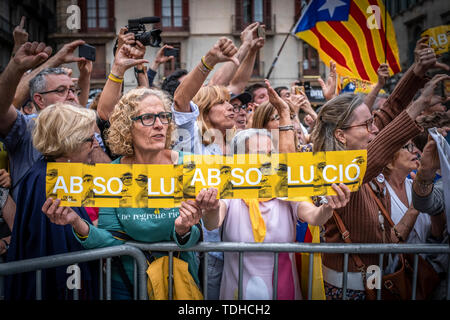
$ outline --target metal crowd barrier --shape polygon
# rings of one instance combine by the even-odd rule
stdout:
[[[124,245],[67,253],[49,256],[4,263],[0,263],[0,285],[3,285],[3,276],[34,271],[36,272],[36,300],[42,300],[42,282],[41,275],[42,269],[46,269],[96,260],[99,260],[100,288],[100,300],[104,298],[103,289],[103,266],[102,259],[106,259],[106,300],[111,300],[111,257],[122,256],[131,256],[135,260],[134,273],[134,299],[147,300],[147,291],[146,287],[147,279],[146,270],[148,265],[145,256],[142,251],[132,246]],[[74,289],[73,299],[78,301],[78,290]],[[0,291],[3,292],[3,287]]]
[[[239,270],[238,299],[242,300],[243,286],[243,258],[245,252],[274,252],[274,266],[273,299],[277,299],[278,267],[278,256],[280,252],[311,253],[344,253],[343,270],[343,299],[347,300],[346,296],[349,254],[379,254],[379,268],[383,271],[383,255],[391,253],[401,253],[414,254],[414,268],[411,300],[416,300],[418,258],[418,254],[424,253],[431,254],[448,254],[450,259],[450,246],[442,244],[347,244],[325,243],[246,243],[224,242],[202,242],[188,249],[180,248],[174,243],[165,242],[152,244],[133,242],[127,242],[125,245],[77,252],[0,264],[0,278],[5,275],[33,271],[37,273],[36,282],[40,281],[39,273],[42,269],[83,262],[99,259],[107,258],[106,269],[106,299],[111,300],[111,262],[110,257],[124,255],[130,255],[135,259],[134,296],[136,300],[139,290],[139,300],[147,300],[147,282],[146,273],[147,263],[141,250],[160,251],[168,252],[169,260],[169,300],[173,300],[173,253],[180,251],[209,252],[218,251],[239,253]],[[203,255],[203,295],[207,297],[207,285],[208,281],[207,270],[208,254]],[[309,259],[308,292],[307,297],[311,300],[312,292],[312,272],[314,265],[314,259]],[[447,281],[447,300],[450,300],[450,281]],[[377,299],[381,300],[381,289],[377,289]],[[450,275],[450,262],[446,273]],[[36,299],[40,298],[40,292],[37,292]],[[102,277],[102,271],[100,262],[100,274]],[[37,285],[37,290],[41,288]],[[102,291],[102,283],[100,285]]]

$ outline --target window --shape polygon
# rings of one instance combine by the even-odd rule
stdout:
[[[155,0],[154,4],[155,6],[155,16],[161,17],[161,22],[156,27],[161,29],[164,31],[189,31],[189,0]]]
[[[178,56],[175,56],[173,60],[164,64],[164,76],[166,77],[176,70],[179,69],[181,69],[181,45],[178,41],[177,43],[166,43],[169,45],[179,50],[178,52]]]
[[[91,75],[92,79],[105,79],[106,77],[106,70],[109,70],[109,66],[108,68],[106,61],[106,56],[105,45],[103,44],[97,44],[95,45],[96,51],[96,61],[93,62],[92,74]]]
[[[85,32],[90,31],[114,31],[114,0],[85,0],[80,3],[81,7],[82,17],[82,28]]]
[[[303,62],[303,75],[319,75],[319,63],[317,50],[316,50],[305,42],[303,44],[304,55]]]
[[[271,0],[236,0],[235,3],[236,10],[235,25],[235,31],[242,31],[247,26],[252,23],[257,21],[262,23],[266,25],[266,30],[272,30],[271,7]]]

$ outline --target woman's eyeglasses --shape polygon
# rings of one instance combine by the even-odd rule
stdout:
[[[409,143],[402,147],[402,149],[406,149],[408,152],[413,153],[414,153],[416,147],[415,144],[411,143]]]
[[[365,126],[368,132],[373,132],[374,124],[374,119],[372,116],[371,118],[365,121],[364,123],[356,125],[348,126],[341,127],[342,130],[347,129],[355,127]]]
[[[241,110],[241,109],[247,112],[247,105],[242,105],[240,106],[233,106],[233,110],[235,113],[239,113]]]
[[[143,126],[153,126],[156,120],[156,118],[159,118],[162,124],[168,124],[171,122],[172,118],[172,113],[170,112],[161,112],[156,114],[150,113],[142,114],[142,115],[131,118],[131,120],[135,121],[140,120]]]

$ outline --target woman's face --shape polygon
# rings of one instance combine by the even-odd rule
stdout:
[[[398,151],[395,157],[396,158],[392,163],[393,168],[396,170],[401,170],[408,173],[419,168],[420,162],[421,151],[411,142],[413,141],[408,141],[408,143]]]
[[[235,114],[233,110],[233,106],[227,101],[221,104],[217,104],[212,107],[207,115],[207,120],[210,124],[212,128],[217,129],[224,132],[225,130],[233,128],[235,124]]]
[[[163,124],[160,118],[156,117],[153,125],[145,126],[140,119],[134,121],[131,130],[133,147],[135,151],[147,152],[151,152],[163,150],[165,148],[167,132],[168,130],[169,124]],[[138,106],[138,111],[136,117],[145,114],[157,114],[166,111],[162,102],[159,98],[153,95],[149,95],[140,102]]]
[[[92,160],[92,154],[95,147],[99,147],[98,143],[95,137],[95,135],[94,126],[93,126],[88,137],[84,139],[79,148],[77,151],[70,155],[67,155],[67,157],[71,162],[80,163],[93,163]]]
[[[369,109],[365,104],[361,104],[361,105],[354,109],[351,115],[353,117],[353,121],[349,125],[342,129],[344,138],[342,142],[346,145],[346,149],[349,150],[367,149],[368,144],[374,139],[376,135],[379,131],[375,124],[374,124],[372,115]]]
[[[274,110],[274,111],[271,115],[269,119],[269,121],[266,126],[266,129],[270,130],[274,129],[278,129],[279,127],[279,116],[277,110]]]

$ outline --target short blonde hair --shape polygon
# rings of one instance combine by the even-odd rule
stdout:
[[[230,94],[228,90],[225,86],[205,86],[200,88],[200,89],[194,97],[192,101],[198,106],[200,114],[198,119],[201,130],[202,137],[207,130],[211,128],[205,120],[207,117],[212,107],[218,104],[221,104],[230,101]],[[213,141],[208,139],[204,136],[203,141],[203,145],[210,145]]]
[[[132,118],[138,115],[138,104],[148,96],[152,95],[158,98],[162,103],[166,112],[171,112],[170,105],[171,105],[171,101],[163,91],[155,89],[143,88],[135,88],[123,95],[115,107],[113,112],[110,117],[110,127],[106,133],[106,141],[112,153],[116,155],[125,156],[130,156],[134,155],[133,141],[131,131],[133,123]],[[170,122],[166,137],[166,148],[170,148],[173,129],[173,124]]]
[[[56,158],[73,153],[78,151],[86,139],[91,137],[92,132],[96,119],[95,111],[66,103],[57,103],[47,107],[40,112],[36,120],[32,135],[32,139],[34,147],[47,158]]]

